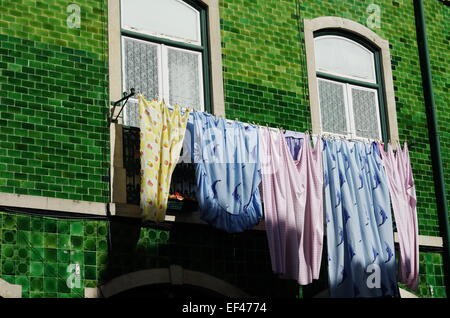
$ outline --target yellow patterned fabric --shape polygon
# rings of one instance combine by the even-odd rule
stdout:
[[[172,111],[163,103],[156,100],[148,101],[140,94],[139,100],[140,136],[141,176],[141,186],[140,203],[142,215],[145,220],[149,220],[157,222],[161,222],[165,220],[165,214],[167,207],[171,177],[176,164],[179,158],[184,138],[189,111],[182,112],[179,106],[175,105]]]

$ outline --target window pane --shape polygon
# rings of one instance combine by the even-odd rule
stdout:
[[[323,36],[315,38],[316,67],[317,71],[326,72],[336,74],[341,76],[354,78],[375,83],[376,81],[374,63],[374,54],[361,45],[344,37],[332,36]]]
[[[169,104],[178,104],[185,107],[191,107],[199,110],[203,110],[203,106],[201,102],[201,93],[202,95],[200,80],[200,64],[199,57],[200,53],[176,49],[168,48],[169,85]]]
[[[318,79],[319,96],[321,113],[322,132],[326,132],[347,135],[347,121],[346,116],[345,93],[345,86],[340,83]]]
[[[158,71],[158,46],[150,43],[125,37],[123,37],[124,55],[124,88],[127,92],[131,88],[135,88],[137,92],[141,92],[148,100],[158,97],[159,84]],[[124,117],[126,125],[139,127],[137,104],[130,100],[124,110],[125,114]]]
[[[375,139],[379,138],[378,109],[376,91],[372,90],[364,89],[356,87],[351,88],[356,134],[356,136],[366,138]]]
[[[121,0],[122,28],[129,29],[139,32],[148,33],[153,35],[172,38],[183,41],[192,42],[196,44],[200,44],[200,21],[199,12],[181,0]]]

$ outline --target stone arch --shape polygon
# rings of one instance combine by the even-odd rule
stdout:
[[[250,297],[245,292],[234,286],[222,280],[208,274],[196,271],[188,270],[184,269],[180,266],[176,265],[172,265],[167,268],[162,268],[142,270],[125,274],[121,276],[114,278],[108,282],[98,287],[99,294],[107,298],[118,294],[125,291],[140,287],[151,285],[170,284],[179,286],[186,285],[203,288],[224,296],[232,298],[239,297]]]

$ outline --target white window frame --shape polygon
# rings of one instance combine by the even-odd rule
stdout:
[[[380,140],[382,139],[381,130],[380,108],[378,96],[378,92],[376,89],[370,88],[365,87],[352,84],[346,83],[348,99],[349,101],[349,111],[350,123],[351,139],[364,140],[368,140],[368,138],[357,136],[356,125],[355,126],[354,114],[353,99],[352,92],[352,88],[356,88],[360,90],[364,90],[374,92],[376,110],[376,114],[378,134],[379,135],[375,138]]]
[[[356,89],[371,91],[375,93],[376,112],[378,135],[376,138],[381,140],[381,126],[379,106],[378,95],[378,91],[375,89],[369,88],[348,83],[345,83],[328,79],[317,77],[317,83],[320,81],[330,82],[334,84],[338,84],[343,86],[344,96],[344,102],[346,122],[347,124],[346,130],[347,134],[341,134],[327,131],[323,129],[322,118],[322,113],[320,110],[320,131],[325,134],[330,135],[347,138],[349,139],[365,141],[369,140],[368,138],[357,136],[357,134],[354,116],[354,111],[352,93],[352,88],[358,88]],[[320,97],[320,93],[318,91],[319,105],[321,105]]]
[[[161,59],[162,57],[163,73],[162,71],[163,86],[162,95],[165,101],[169,102],[170,98],[169,72],[168,53],[168,49],[176,50],[186,52],[197,55],[198,60],[199,88],[199,110],[203,112],[205,108],[204,103],[203,71],[202,67],[203,59],[201,52],[196,52],[196,51],[179,48],[174,47],[161,44],[162,48],[162,54]],[[187,106],[191,107],[195,105],[179,105],[182,106]]]
[[[208,43],[209,53],[209,71],[211,79],[210,91],[212,112],[217,116],[225,116],[225,111],[222,58],[219,0],[200,0],[207,8],[208,17],[207,22],[209,39]],[[114,119],[118,116],[118,123],[110,122],[110,149],[111,201],[114,205],[111,214],[116,215],[138,217],[138,213],[133,212],[127,208],[122,208],[127,206],[126,191],[126,171],[124,167],[123,156],[123,110],[119,116],[120,107],[116,107],[110,106],[110,113],[114,108],[114,114],[111,114]],[[122,53],[120,0],[108,0],[108,44],[109,86],[109,97],[111,102],[119,100],[123,97],[122,64]]]
[[[385,107],[389,140],[384,140],[394,142],[399,140],[395,98],[393,80],[389,42],[383,39],[374,32],[363,25],[351,20],[339,17],[329,16],[325,16],[312,19],[304,19],[304,29],[308,82],[312,132],[317,135],[321,135],[321,113],[319,101],[319,96],[316,67],[314,33],[317,31],[328,29],[336,29],[352,33],[359,36],[363,39],[370,43],[379,50],[380,54],[381,70],[381,76],[383,80],[383,95],[385,102]]]
[[[378,96],[378,90],[344,82],[327,79],[317,76],[317,89],[319,89],[318,82],[321,80],[343,85],[344,87],[344,103],[346,115],[347,129],[347,134],[343,135],[335,132],[328,132],[323,129],[320,96],[319,92],[317,92],[319,99],[320,132],[325,134],[348,138],[349,139],[367,141],[372,139],[358,136],[356,129],[352,93],[352,88],[354,87],[359,89],[371,91],[375,92],[375,103],[377,123],[377,127],[378,133],[375,139],[382,140],[380,117],[380,110]],[[357,42],[343,36],[331,35],[325,35],[314,38],[314,54],[316,54],[316,39],[333,38],[348,41],[362,48],[372,56],[373,60],[371,67],[373,76],[375,80],[363,80],[360,78],[340,73],[320,69],[316,67],[315,72],[320,72],[323,74],[338,76],[344,80],[347,79],[352,79],[361,82],[372,83],[376,83],[375,56],[372,52]]]
[[[178,2],[183,5],[187,7],[191,10],[196,12],[197,32],[197,37],[198,41],[194,41],[187,39],[179,37],[172,36],[161,33],[154,32],[142,30],[128,26],[124,25],[121,25],[122,29],[156,37],[162,38],[185,43],[198,45],[202,45],[201,40],[200,14],[199,14],[198,10],[197,10],[187,3],[181,0],[175,0]],[[120,10],[121,12],[121,22],[122,20],[122,6]],[[151,14],[149,16],[151,19]]]
[[[121,39],[122,59],[121,63],[122,69],[122,89],[124,92],[127,79],[126,77],[125,60],[126,56],[124,43],[126,38],[132,40],[152,45],[157,47],[158,73],[158,95],[155,97],[163,101],[170,106],[169,102],[170,100],[169,74],[168,57],[168,49],[177,50],[196,54],[198,58],[199,88],[199,110],[204,111],[204,95],[202,61],[203,57],[201,53],[196,51],[184,49],[139,39],[122,35]],[[123,117],[124,123],[128,122],[127,112],[124,112]],[[137,103],[137,98],[130,98],[130,101]],[[189,105],[187,106],[191,107],[194,105]]]
[[[320,69],[317,67],[316,71],[317,71],[328,74],[348,78],[359,81],[371,83],[375,84],[376,82],[376,77],[375,62],[373,62],[372,65],[371,69],[374,80],[370,80],[364,79],[357,77],[344,74]],[[361,48],[372,56],[373,60],[375,60],[374,53],[369,50],[365,47],[359,43],[348,38],[342,36],[332,35],[323,35],[318,37],[314,38],[314,42],[316,42],[316,40],[320,38],[320,39],[333,38],[342,39],[356,45]]]

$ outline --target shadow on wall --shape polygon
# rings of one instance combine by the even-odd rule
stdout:
[[[140,221],[114,217],[111,221],[111,249],[106,269],[100,276],[99,284],[104,284],[112,279],[128,273],[146,269],[167,268],[172,265],[177,265],[186,270],[190,270],[211,275],[232,285],[242,290],[251,296],[260,296],[290,298],[298,297],[299,288],[296,282],[291,280],[282,280],[272,273],[269,253],[265,231],[249,231],[237,234],[229,234],[204,225],[175,223],[143,227]],[[214,292],[197,287],[183,285],[179,287],[161,285],[156,287],[152,286],[139,287],[118,295],[126,297],[136,296],[142,293],[156,295],[163,298],[182,295],[213,295]],[[308,287],[317,290],[324,290],[321,282],[318,286]]]

